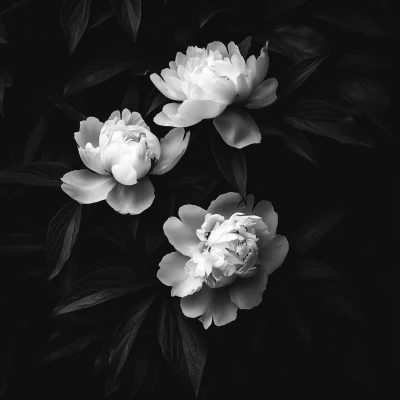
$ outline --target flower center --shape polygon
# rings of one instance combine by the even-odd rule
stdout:
[[[257,239],[254,226],[262,218],[255,216],[246,216],[241,213],[236,213],[227,220],[222,216],[218,214],[207,214],[201,228],[196,231],[197,236],[201,240],[196,251],[185,267],[186,272],[195,276],[204,278],[207,285],[213,288],[225,286],[231,283],[238,277],[248,277],[253,275],[257,272],[258,256]]]

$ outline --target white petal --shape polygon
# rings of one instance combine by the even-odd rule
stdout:
[[[225,219],[229,219],[233,214],[244,211],[246,207],[239,193],[230,192],[225,194],[220,195],[216,200],[212,201],[206,212],[213,214],[218,214],[222,215]]]
[[[116,182],[113,177],[101,175],[90,171],[86,169],[78,170],[72,171],[64,175],[61,179],[63,183],[60,188],[77,202],[84,204],[89,204],[105,200],[108,194],[116,184]]]
[[[267,51],[268,51],[268,42],[267,42],[265,47],[261,49],[260,55],[255,62],[256,63],[251,63],[250,70],[251,68],[252,74],[252,87],[254,88],[258,86],[265,78],[267,74],[269,66],[269,59]]]
[[[94,148],[99,147],[99,139],[101,128],[105,125],[96,118],[92,117],[88,117],[85,121],[80,122],[80,131],[75,133],[75,139],[77,143],[81,148],[85,148],[87,143],[91,143]]]
[[[85,148],[79,147],[78,150],[81,158],[84,164],[91,170],[97,173],[104,175],[109,175],[109,173],[105,170],[100,157],[101,153],[101,149],[98,147],[94,148],[91,143],[87,143]]]
[[[208,44],[206,49],[208,53],[210,50],[215,51],[219,51],[223,58],[228,57],[228,52],[225,45],[221,42],[217,41],[215,41]]]
[[[124,109],[122,112],[122,118],[124,121],[126,125],[138,125],[150,130],[150,129],[141,116],[139,112],[133,112],[131,113],[128,109]]]
[[[160,91],[163,95],[171,99],[172,100],[178,100],[182,101],[182,100],[186,99],[186,97],[182,92],[178,92],[173,85],[169,86],[160,76],[154,73],[150,75],[150,78],[153,83]]]
[[[227,105],[226,104],[211,100],[185,100],[180,106],[178,110],[179,114],[185,118],[194,120],[198,120],[214,118],[221,114],[225,109]]]
[[[204,279],[203,277],[196,277],[193,275],[188,275],[184,280],[179,282],[175,285],[172,287],[171,294],[172,296],[183,297],[194,294],[196,292],[201,289],[202,285],[203,285]]]
[[[155,198],[153,185],[148,177],[144,177],[143,179],[139,180],[137,184],[131,186],[127,186],[120,184],[116,184],[114,188],[109,193],[106,199],[107,202],[113,209],[122,214],[130,214],[134,215],[139,214],[151,206]]]
[[[108,120],[114,120],[112,119],[117,118],[117,120],[121,120],[121,114],[119,110],[115,110],[117,111],[112,112],[109,117]]]
[[[124,185],[133,185],[137,183],[137,177],[138,179],[137,173],[133,165],[131,156],[126,156],[121,159],[119,163],[112,166],[111,170],[114,177],[118,182]]]
[[[286,238],[280,235],[276,235],[271,238],[260,238],[258,242],[259,252],[259,259],[260,263],[267,273],[269,275],[282,264],[288,252],[289,248],[289,244]]]
[[[164,174],[172,169],[178,162],[186,151],[189,141],[190,136],[190,132],[187,133],[185,139],[184,136],[185,133],[183,128],[174,128],[163,138],[161,140],[161,154],[159,159],[151,174],[159,175]]]
[[[163,108],[163,112],[157,114],[155,118],[154,117],[154,122],[160,125],[166,126],[183,127],[187,127],[195,124],[201,121],[201,118],[194,118],[187,115],[180,115],[180,104],[176,103],[168,103]]]
[[[157,273],[157,278],[165,285],[169,286],[173,286],[186,278],[186,273],[184,269],[185,265],[189,261],[189,257],[184,256],[179,252],[174,252],[168,254],[164,256],[159,265],[160,268]]]
[[[221,77],[221,78],[214,80],[212,87],[212,93],[213,97],[217,102],[228,105],[233,102],[237,94],[237,88],[234,82],[230,79],[226,77]]]

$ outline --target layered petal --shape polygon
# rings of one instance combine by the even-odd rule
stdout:
[[[184,315],[190,318],[197,318],[205,313],[210,301],[212,297],[211,289],[207,286],[203,285],[202,289],[191,295],[183,297],[180,302],[181,308]]]
[[[257,306],[261,303],[262,299],[262,295],[266,287],[268,279],[268,274],[263,268],[259,268],[256,274],[248,278],[238,279],[228,288],[231,301],[235,304],[241,309],[251,309]]]
[[[235,213],[244,211],[246,207],[239,193],[230,192],[225,194],[220,195],[216,200],[212,201],[207,211],[208,213],[213,214],[218,214],[222,215],[226,219],[228,219]]]
[[[75,139],[77,143],[81,148],[85,148],[87,143],[91,143],[94,148],[99,147],[99,137],[101,129],[105,125],[96,118],[92,117],[88,117],[85,121],[80,122],[80,131],[75,133]]]
[[[131,112],[127,109],[122,110],[122,118],[124,121],[126,125],[138,125],[150,130],[150,129],[144,121],[139,112]]]
[[[268,275],[270,274],[282,264],[288,252],[289,248],[289,244],[285,236],[277,235],[272,237],[261,237],[258,242],[259,252],[259,262],[264,269]]]
[[[189,131],[184,139],[185,133],[184,128],[174,128],[163,138],[161,140],[161,152],[160,157],[155,167],[151,172],[153,174],[160,175],[164,174],[172,169],[178,162],[186,151],[189,141],[190,135]]]
[[[169,85],[158,75],[154,73],[150,75],[150,78],[153,83],[163,95],[171,99],[171,100],[175,100],[182,101],[186,99],[186,97],[184,93],[177,91],[175,87],[173,85]]]
[[[105,170],[100,158],[101,150],[99,147],[94,148],[91,143],[87,143],[85,147],[86,148],[78,147],[79,154],[84,164],[91,170],[97,173],[104,175],[109,175],[109,173]]]
[[[155,197],[153,185],[148,177],[145,177],[137,182],[135,185],[127,186],[120,184],[116,184],[112,190],[108,194],[106,201],[113,209],[122,214],[139,214],[151,206]]]
[[[94,173],[86,169],[78,170],[72,171],[64,175],[61,179],[63,183],[61,186],[62,190],[79,203],[85,204],[89,204],[105,200],[108,194],[116,184],[116,182],[112,176],[107,176]]]
[[[164,223],[163,228],[164,232],[168,239],[170,243],[174,246],[176,250],[180,252],[184,255],[190,257],[193,255],[200,241],[199,240],[196,234],[196,231],[193,231],[189,225],[187,225],[176,217],[171,217]]]
[[[204,277],[196,277],[193,275],[186,275],[185,279],[181,281],[176,283],[172,288],[171,293],[172,296],[183,297],[191,295],[201,289],[204,281]]]
[[[261,134],[257,125],[252,117],[244,110],[230,108],[225,110],[226,111],[213,120],[214,125],[220,134],[223,140],[230,146],[240,149],[249,145],[259,143],[261,142]]]
[[[134,167],[133,168],[133,163],[132,156],[129,155],[122,158],[119,163],[112,166],[111,170],[114,177],[118,182],[124,185],[133,185],[137,183],[137,177],[138,179],[137,173]]]
[[[186,279],[186,273],[184,269],[185,265],[190,259],[179,252],[173,252],[165,255],[159,264],[160,268],[157,273],[157,278],[164,284],[168,286],[173,286]]]
[[[187,115],[184,116],[179,113],[180,104],[176,103],[170,103],[163,106],[163,111],[158,114],[154,117],[154,122],[159,125],[164,126],[182,127],[186,127],[194,125],[201,121],[201,118],[194,118]]]
[[[276,92],[278,86],[278,82],[275,78],[271,78],[264,81],[258,86],[254,89],[250,96],[248,97],[244,103],[245,107],[249,109],[256,109],[265,107],[271,104],[276,101],[277,97]]]
[[[226,47],[223,43],[218,41],[214,41],[214,42],[209,43],[206,48],[207,52],[212,51],[219,51],[219,52],[223,58],[228,57],[228,52]]]

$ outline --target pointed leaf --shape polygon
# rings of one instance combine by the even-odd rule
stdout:
[[[68,42],[69,52],[72,53],[79,42],[87,26],[89,20],[91,0],[64,0],[60,12],[60,19],[62,28],[65,36]]]
[[[237,108],[229,107],[221,114],[213,120],[214,125],[224,141],[230,146],[240,149],[252,144],[260,143],[261,139],[261,134],[256,123],[250,114],[245,110]]]
[[[52,271],[48,279],[53,279],[60,271],[70,256],[76,237],[79,231],[82,205],[79,204],[74,201],[69,201],[52,219],[49,225],[46,244],[48,264]]]
[[[62,163],[54,162],[31,162],[24,164],[10,167],[0,173],[0,183],[15,183],[34,186],[45,186],[60,187],[62,182],[60,180],[62,176],[71,170],[71,168]]]
[[[119,62],[113,62],[109,61],[104,61],[96,62],[81,69],[78,74],[71,79],[66,86],[63,95],[65,96],[69,96],[82,90],[96,85],[106,81],[126,70],[131,70],[138,75],[142,75],[148,71],[147,65],[148,63],[138,60],[131,60]]]
[[[128,108],[131,112],[139,109],[139,104],[140,88],[139,84],[135,83],[130,86],[125,95],[121,104],[121,109],[123,109]]]
[[[147,116],[153,111],[157,108],[162,106],[166,104],[166,103],[171,101],[169,99],[159,92],[157,88],[154,88],[151,92],[149,96],[146,101],[145,108],[145,117]]]
[[[6,40],[7,38],[7,36],[5,30],[4,24],[0,21],[0,44],[8,44],[10,43]]]
[[[235,190],[241,195],[243,199],[246,199],[246,187],[247,179],[246,160],[243,152],[226,145],[217,135],[213,135],[212,147],[212,151],[216,161],[222,173]]]
[[[199,12],[199,18],[200,28],[202,28],[208,21],[219,13],[229,11],[229,8],[225,6],[216,4],[215,0],[202,0]]]
[[[263,39],[269,39],[269,49],[275,51],[296,62],[328,54],[328,45],[321,34],[306,26],[302,25],[292,25],[282,24],[270,28]]]
[[[329,104],[320,100],[307,100],[300,102],[297,105],[293,114],[285,117],[285,121],[292,126],[298,129],[312,133],[316,135],[327,137],[338,141],[345,144],[361,145],[368,147],[373,147],[372,141],[369,137],[364,137],[362,133],[358,130],[353,117],[343,113],[335,109]]]
[[[297,62],[287,69],[278,79],[279,84],[278,89],[278,98],[284,97],[288,95],[303,84],[316,70],[319,66],[328,56],[321,56],[323,57],[318,57],[306,59],[302,61]]]
[[[123,28],[130,34],[135,42],[137,38],[137,34],[139,27],[141,19],[141,0],[111,0],[111,6],[118,20]]]
[[[336,281],[340,280],[340,275],[338,270],[328,265],[323,262],[309,259],[302,259],[296,267],[294,274],[294,279],[305,280],[321,280]]]
[[[60,98],[59,99],[48,96],[45,97],[50,100],[55,105],[63,111],[71,120],[75,122],[79,125],[80,122],[86,120],[86,116],[81,113],[69,104]]]
[[[123,318],[116,329],[114,334],[114,338],[110,347],[110,356],[109,360],[113,375],[114,380],[116,379],[124,365],[128,357],[135,339],[136,338],[142,323],[145,318],[148,311],[156,296],[154,295],[146,298],[138,304],[135,305]]]
[[[159,340],[164,357],[176,372],[188,380],[192,385],[196,398],[198,394],[207,357],[207,349],[203,340],[190,325],[188,319],[183,316],[178,306],[171,306],[168,301],[165,301],[161,309],[158,327],[158,334]]]
[[[249,36],[243,40],[238,46],[240,53],[244,59],[247,59],[248,52],[250,48],[251,44],[252,38],[253,37]]]
[[[269,0],[266,4],[266,14],[267,18],[271,18],[281,13],[296,7],[300,6],[308,1],[309,0]]]

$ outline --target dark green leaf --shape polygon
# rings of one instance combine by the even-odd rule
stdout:
[[[35,154],[43,139],[48,127],[48,123],[47,118],[45,113],[42,113],[38,118],[36,122],[35,126],[33,130],[29,136],[25,145],[23,160],[24,163],[31,162],[34,158]]]
[[[116,329],[114,334],[114,338],[110,347],[110,365],[113,372],[113,378],[116,379],[124,365],[130,352],[135,339],[138,333],[142,323],[149,309],[155,298],[155,294],[146,298],[138,304],[135,305],[123,318]]]
[[[40,365],[51,362],[73,355],[86,349],[92,342],[96,338],[90,335],[78,339],[73,341],[53,352],[42,358],[36,365]]]
[[[240,53],[244,59],[247,59],[248,52],[250,48],[251,44],[252,38],[253,37],[249,36],[243,40],[238,46]]]
[[[369,147],[373,147],[372,140],[364,136],[359,132],[352,116],[343,113],[335,109],[329,104],[320,100],[306,100],[298,103],[293,115],[285,116],[285,121],[292,126],[298,129],[312,133],[316,135],[327,137],[338,141],[345,144],[349,144],[360,145]]]
[[[69,52],[72,53],[79,42],[87,26],[89,20],[91,0],[64,0],[60,10],[60,20],[63,31],[68,42]]]
[[[304,254],[313,246],[321,240],[327,233],[331,231],[336,224],[341,220],[345,213],[344,209],[338,208],[331,208],[306,217],[302,224],[288,236],[289,243],[294,246],[299,254]]]
[[[278,98],[284,97],[288,95],[304,83],[315,71],[319,66],[328,56],[322,56],[320,57],[311,58],[301,61],[297,62],[287,69],[278,79],[279,84],[278,89]]]
[[[328,45],[321,34],[306,26],[300,25],[278,25],[270,29],[264,37],[269,40],[269,49],[275,51],[296,62],[315,57],[324,56],[328,54]]]
[[[71,200],[54,216],[49,225],[46,244],[48,264],[52,271],[48,279],[53,279],[60,271],[70,256],[76,237],[79,231],[81,215],[81,210],[82,206]]]
[[[79,125],[80,122],[86,120],[86,116],[81,113],[69,104],[59,98],[59,99],[48,96],[45,97],[47,98],[51,101],[67,115],[71,120],[75,122]]]
[[[183,316],[178,306],[172,308],[168,301],[165,301],[161,309],[158,327],[158,336],[162,351],[167,361],[178,374],[189,380],[197,398],[207,357],[207,349],[202,339],[190,325],[188,319]]]
[[[239,150],[225,144],[218,135],[213,135],[212,150],[214,157],[222,173],[235,190],[241,195],[243,199],[246,199],[246,189],[247,177],[246,160],[242,150]]]
[[[308,1],[309,0],[268,0],[270,1],[264,3],[266,3],[266,14],[267,18],[271,18],[281,13],[296,7],[300,6]]]
[[[87,29],[90,30],[111,18],[114,14],[111,8],[106,8],[99,10],[95,9],[95,3],[92,8],[92,11],[89,20]],[[109,3],[103,3],[106,4],[109,6]],[[99,5],[104,4],[102,3],[100,2]]]
[[[157,88],[153,88],[146,101],[145,108],[145,116],[147,116],[153,111],[159,107],[160,107],[171,101],[170,99],[169,99],[159,92]]]
[[[44,186],[61,187],[61,177],[72,169],[64,164],[56,162],[32,162],[25,164],[14,166],[0,172],[0,183],[15,183],[34,186]]]
[[[137,38],[137,34],[139,27],[141,19],[141,0],[111,0],[111,6],[118,20],[122,26],[132,37],[135,42]]]
[[[328,265],[323,262],[309,259],[302,259],[298,264],[294,273],[294,278],[301,280],[322,280],[335,281],[340,280],[340,276],[338,270]]]
[[[385,36],[390,33],[389,26],[390,24],[386,17],[385,19],[376,9],[374,12],[366,7],[357,7],[348,2],[338,3],[335,1],[325,1],[322,3],[318,3],[312,15],[338,27],[351,32],[363,34],[368,37],[379,36]]]
[[[80,70],[79,74],[71,79],[66,86],[63,95],[68,96],[78,92],[84,89],[88,88],[106,81],[126,70],[130,70],[139,75],[143,75],[148,69],[144,62],[137,60],[129,60],[126,61],[114,63],[110,65],[110,61],[106,63],[107,65],[96,64],[87,66]]]

